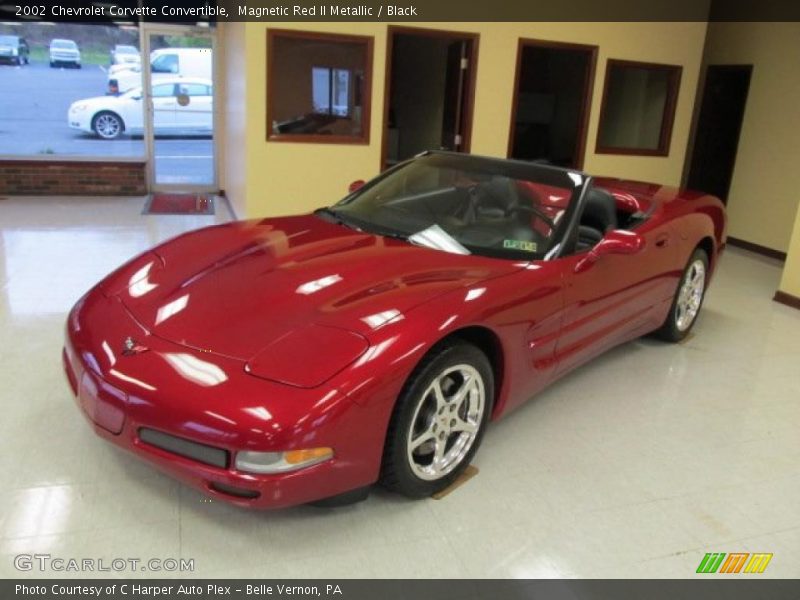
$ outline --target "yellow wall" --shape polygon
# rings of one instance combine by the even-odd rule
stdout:
[[[475,104],[471,151],[477,154],[506,156],[518,37],[597,44],[599,49],[584,168],[591,173],[641,179],[677,185],[681,177],[705,38],[706,22],[683,23],[428,23],[415,26],[480,33]],[[236,161],[224,153],[245,154],[246,180],[243,191],[234,171],[225,168],[221,185],[231,197],[244,194],[244,199],[234,198],[234,204],[245,206],[244,216],[255,216],[297,213],[330,203],[342,197],[350,181],[372,177],[378,173],[381,151],[387,23],[279,23],[280,28],[372,35],[374,40],[370,141],[369,145],[343,145],[267,142],[265,115],[266,91],[266,23],[244,23],[243,48],[228,49],[226,65],[246,68],[246,129],[237,133],[226,127],[226,143],[221,152],[228,164]],[[594,154],[594,149],[607,57],[683,65],[683,72],[669,157],[642,157]]]
[[[800,22],[788,23],[713,23],[709,25],[704,61],[708,64],[753,64],[753,71],[728,202],[729,235],[780,251],[787,251],[800,198],[800,169],[797,164],[800,159],[800,58]],[[800,242],[794,245],[800,253]]]
[[[800,299],[800,208],[794,218],[793,232],[787,254],[787,259],[784,269],[779,289],[784,292],[796,297]]]

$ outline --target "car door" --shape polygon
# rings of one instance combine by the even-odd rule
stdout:
[[[663,319],[662,308],[674,290],[679,274],[674,271],[674,256],[675,246],[670,225],[653,220],[640,225],[635,231],[644,241],[642,248],[634,254],[606,254],[593,261],[587,261],[590,250],[585,250],[556,260],[562,264],[564,303],[562,323],[556,350],[557,375],[574,368],[614,345],[648,332],[658,327]]]
[[[195,132],[209,132],[212,128],[212,94],[210,86],[200,83],[178,83],[177,87],[176,110],[176,127],[180,129]]]
[[[176,110],[177,104],[175,84],[171,83],[159,83],[152,86],[153,129],[156,133],[174,130],[176,126]]]

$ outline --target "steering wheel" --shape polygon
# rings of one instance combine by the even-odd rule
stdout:
[[[539,218],[547,224],[550,229],[555,229],[556,225],[555,221],[540,209],[532,205],[517,205],[508,209],[508,213],[513,213],[522,211],[530,213]]]

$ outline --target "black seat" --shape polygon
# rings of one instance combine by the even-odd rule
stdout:
[[[613,196],[608,192],[600,188],[593,188],[588,191],[582,215],[579,223],[578,242],[579,248],[591,247],[597,244],[609,230],[616,229],[618,225],[617,221],[616,202]]]
[[[470,213],[465,216],[466,225],[462,233],[463,237],[475,245],[502,245],[504,240],[532,241],[541,244],[543,237],[531,228],[530,213],[519,209],[526,201],[521,199],[519,190],[513,180],[504,176],[494,176],[488,180],[482,182],[471,190],[472,199]]]

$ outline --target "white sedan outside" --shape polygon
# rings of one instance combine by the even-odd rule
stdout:
[[[210,79],[182,78],[162,79],[152,85],[153,119],[154,134],[191,135],[210,135],[213,130],[213,89]],[[68,123],[71,128],[94,134],[104,139],[115,139],[124,134],[142,134],[144,129],[143,91],[140,86],[118,96],[101,96],[73,102],[68,111]]]

